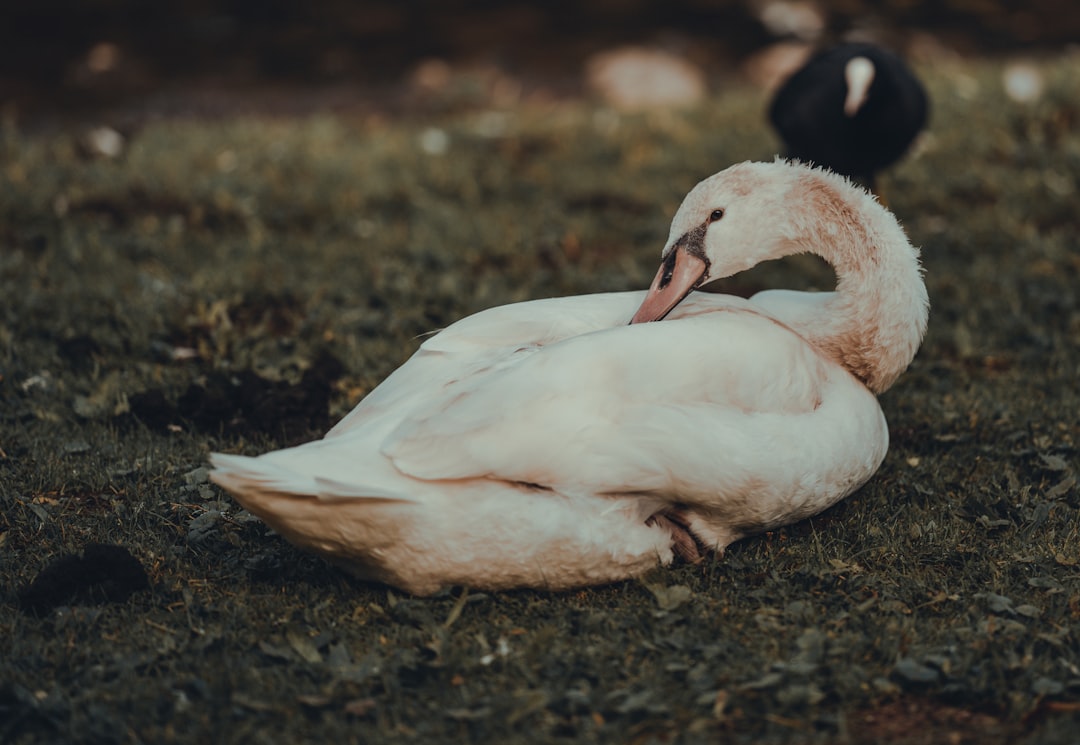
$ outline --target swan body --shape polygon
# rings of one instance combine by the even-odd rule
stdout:
[[[213,454],[211,478],[288,540],[319,553],[361,578],[385,582],[419,595],[457,584],[486,589],[521,587],[561,589],[625,579],[682,556],[693,560],[746,535],[814,515],[854,491],[875,473],[888,448],[888,428],[876,398],[911,361],[925,329],[927,306],[917,255],[890,214],[862,191],[834,174],[780,161],[737,165],[695,186],[675,217],[661,268],[649,292],[623,292],[531,301],[489,309],[459,321],[430,339],[320,440],[256,457]],[[748,300],[691,290],[772,257],[807,249],[821,254],[838,269],[835,293],[768,291]]]

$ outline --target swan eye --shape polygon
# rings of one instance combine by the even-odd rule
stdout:
[[[716,209],[712,211],[709,217],[709,223],[716,222],[723,218],[724,214],[724,209]]]

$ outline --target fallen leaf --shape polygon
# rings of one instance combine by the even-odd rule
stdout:
[[[310,637],[294,629],[289,629],[285,634],[290,646],[301,658],[310,663],[317,664],[322,662],[322,657],[315,646]]]
[[[1061,498],[1074,489],[1077,483],[1076,478],[1071,475],[1046,491],[1045,497],[1050,500],[1055,500]]]
[[[443,624],[443,628],[450,628],[453,624],[460,616],[468,599],[468,590],[463,588],[461,594],[448,614],[446,619]]]
[[[1011,600],[1007,597],[993,593],[986,593],[975,596],[984,598],[989,611],[996,613],[1015,613]]]
[[[235,705],[254,711],[261,712],[267,712],[272,711],[274,707],[270,703],[252,698],[240,693],[233,693],[231,696],[231,702]]]
[[[712,704],[712,715],[717,720],[723,720],[725,717],[725,713],[730,696],[726,690],[722,689],[717,692]]]
[[[692,591],[688,586],[682,585],[665,586],[659,585],[647,584],[646,586],[654,596],[660,609],[666,611],[674,610],[688,601],[693,595]]]
[[[1020,615],[1030,618],[1037,618],[1041,616],[1042,610],[1034,605],[1026,604],[1015,607],[1015,612]]]
[[[1070,470],[1068,462],[1060,456],[1052,454],[1041,453],[1039,457],[1043,462],[1044,467],[1052,471],[1065,471]]]
[[[475,709],[459,708],[448,709],[444,712],[447,717],[459,721],[479,720],[488,718],[492,713],[490,707],[480,707]]]
[[[1065,686],[1060,681],[1045,677],[1039,677],[1033,683],[1031,689],[1033,693],[1040,696],[1061,694],[1065,690]]]
[[[343,710],[346,714],[359,717],[363,717],[376,708],[376,701],[372,698],[364,698],[362,699],[355,699],[348,702],[344,705]]]
[[[774,687],[783,681],[783,673],[773,671],[766,674],[757,680],[747,683],[742,686],[742,690],[762,690]]]
[[[893,670],[894,674],[906,681],[910,683],[922,684],[936,682],[939,676],[938,671],[928,666],[922,664],[911,658],[906,657],[898,660]]]
[[[271,643],[266,641],[260,641],[258,645],[260,652],[268,657],[286,661],[290,661],[294,659],[292,652],[288,647]]]

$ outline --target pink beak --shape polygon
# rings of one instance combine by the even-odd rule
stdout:
[[[631,320],[631,324],[661,320],[695,288],[702,282],[708,267],[707,262],[703,258],[691,253],[682,246],[676,244],[662,263],[643,302]]]

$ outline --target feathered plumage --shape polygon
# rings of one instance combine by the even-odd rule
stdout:
[[[873,393],[886,389],[910,362],[925,331],[927,302],[916,253],[889,212],[841,176],[784,162],[736,165],[696,185],[676,214],[660,271],[651,290],[540,300],[493,308],[464,319],[433,336],[321,440],[256,457],[214,454],[212,479],[286,538],[325,556],[355,574],[424,594],[453,583],[491,589],[525,586],[559,589],[629,578],[681,555],[691,560],[751,533],[810,516],[854,491],[874,473],[887,452],[888,428]],[[840,282],[835,293],[764,292],[749,300],[691,290],[771,258],[803,251],[817,252],[834,265]]]

